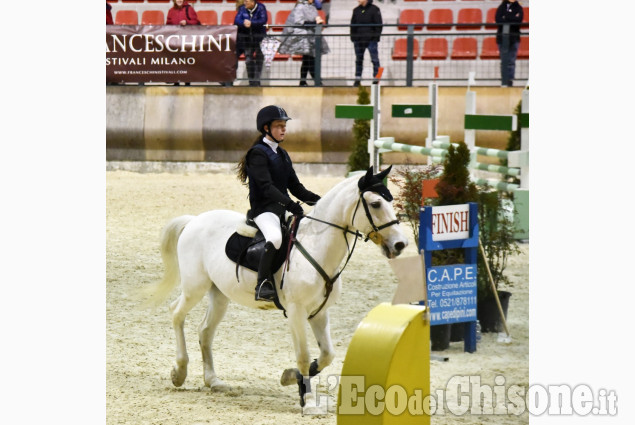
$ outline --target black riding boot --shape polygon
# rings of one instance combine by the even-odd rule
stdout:
[[[276,291],[274,285],[274,281],[271,270],[272,262],[277,251],[272,242],[266,242],[263,254],[260,260],[259,264],[257,285],[255,289],[255,300],[273,301],[276,295]]]

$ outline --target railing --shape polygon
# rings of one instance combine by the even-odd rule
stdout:
[[[475,85],[500,85],[500,59],[496,57],[499,52],[495,42],[496,30],[454,31],[429,31],[435,27],[452,27],[458,24],[410,24],[407,31],[398,31],[399,24],[384,24],[379,49],[380,64],[385,69],[382,78],[383,85],[394,86],[414,86],[425,85],[434,80],[440,85],[463,85],[472,71],[475,76]],[[355,54],[349,33],[350,25],[329,25],[326,30],[317,25],[315,35],[309,35],[316,38],[316,44],[325,43],[329,46],[330,52],[315,58],[315,84],[332,86],[351,85],[355,79]],[[262,84],[276,86],[299,85],[301,57],[277,54],[269,66],[263,66]],[[528,46],[528,28],[524,28],[520,35],[523,40],[516,64],[515,86],[525,86],[529,77],[528,50],[522,51],[523,47]],[[447,43],[447,52],[444,58],[424,57],[423,48],[432,39],[445,40],[442,44]],[[373,81],[372,66],[368,52],[366,52],[362,80],[368,82]],[[469,50],[458,55],[454,48],[459,39],[473,39]],[[236,84],[248,83],[244,63],[244,58],[240,58]],[[267,35],[283,41],[286,35],[270,31]],[[400,44],[406,48],[401,54],[395,51],[395,43],[401,39]],[[423,27],[423,30],[414,31],[414,27]],[[488,26],[496,25],[488,22]],[[278,28],[285,28],[279,24]]]

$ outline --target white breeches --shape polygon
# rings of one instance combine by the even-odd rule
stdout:
[[[270,212],[266,212],[261,214],[254,218],[254,221],[263,234],[267,242],[271,242],[274,246],[276,250],[279,249],[282,243],[282,236],[279,217],[274,214]]]

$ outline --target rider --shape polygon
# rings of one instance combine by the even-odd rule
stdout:
[[[320,199],[318,195],[306,189],[299,180],[293,168],[292,162],[287,152],[278,145],[284,141],[286,130],[286,122],[291,119],[283,108],[272,104],[261,109],[257,115],[257,129],[261,133],[237,166],[239,180],[248,186],[251,215],[266,240],[265,249],[259,264],[257,285],[255,289],[255,300],[273,301],[276,295],[271,266],[276,253],[282,243],[281,225],[286,210],[298,216],[303,216],[302,206],[290,198],[287,191],[291,192],[295,197],[309,205],[313,205]]]

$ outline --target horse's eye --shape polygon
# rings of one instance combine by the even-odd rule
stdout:
[[[376,201],[371,203],[371,207],[375,208],[375,209],[379,208],[381,204],[380,201]]]

